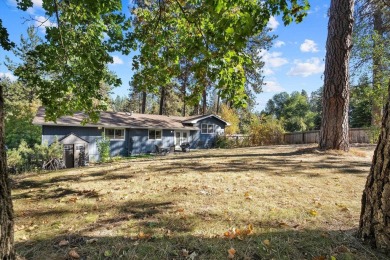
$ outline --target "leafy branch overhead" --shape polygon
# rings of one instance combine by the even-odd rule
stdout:
[[[300,22],[306,14],[310,4],[306,1],[268,1],[244,0],[232,1],[226,0],[204,1],[187,1],[179,0],[157,1],[146,1],[140,0],[135,2],[132,11],[132,19],[137,48],[140,53],[133,58],[133,65],[136,71],[132,81],[133,85],[144,91],[157,92],[158,88],[175,81],[180,75],[180,61],[184,59],[191,62],[191,70],[196,83],[189,98],[194,102],[199,102],[202,93],[210,84],[214,84],[222,98],[228,99],[236,106],[244,106],[246,102],[246,93],[245,88],[247,78],[259,65],[250,49],[250,44],[262,38],[267,30],[266,26],[271,16],[276,15],[282,15],[285,26],[293,21]],[[266,44],[260,47],[266,48]]]
[[[77,111],[84,111],[89,118],[95,121],[98,117],[98,111],[105,110],[107,106],[107,96],[102,89],[102,85],[117,86],[121,85],[121,80],[107,69],[107,64],[114,62],[109,52],[116,51],[121,51],[126,54],[130,52],[132,45],[132,41],[124,41],[125,38],[129,38],[130,21],[121,13],[122,8],[121,1],[117,0],[109,1],[99,0],[101,1],[43,1],[43,7],[51,22],[51,26],[46,27],[46,39],[28,54],[31,58],[38,61],[35,67],[21,65],[15,69],[14,74],[24,81],[33,86],[38,86],[38,97],[46,108],[47,120],[54,120],[63,115],[72,114]],[[32,6],[32,1],[18,1],[18,7],[23,10]]]

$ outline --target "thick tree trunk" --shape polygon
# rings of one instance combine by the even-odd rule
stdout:
[[[359,229],[359,237],[373,246],[386,251],[390,254],[390,118],[389,114],[390,104],[390,80],[389,83],[389,97],[383,114],[381,134],[375,151],[369,176],[368,176],[364,192],[362,198],[362,205]]]
[[[331,0],[330,15],[328,25],[328,34],[326,46],[325,76],[324,79],[323,105],[322,119],[320,135],[320,149],[326,149],[349,150],[348,118],[349,98],[349,61],[352,44],[353,12],[354,0]]]
[[[142,94],[142,98],[141,113],[144,114],[145,114],[146,108],[146,98],[147,96],[146,91],[143,91]]]
[[[4,125],[4,118],[5,116],[4,109],[3,86],[0,82],[0,259],[2,260],[15,259],[14,248],[14,239],[13,226],[14,222],[13,215],[13,207],[11,197],[11,190],[10,181],[8,177],[6,162],[5,140]]]

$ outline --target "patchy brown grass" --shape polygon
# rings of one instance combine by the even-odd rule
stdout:
[[[194,151],[166,156],[122,161],[99,166],[46,173],[15,176],[13,195],[16,218],[16,241],[18,253],[28,259],[71,259],[69,253],[72,249],[79,254],[81,259],[227,259],[230,247],[235,249],[234,259],[330,259],[332,255],[338,259],[387,259],[384,255],[362,244],[354,236],[359,220],[361,195],[370,166],[374,146],[354,148],[352,153],[322,152],[311,146],[269,146],[228,150],[214,150]]]

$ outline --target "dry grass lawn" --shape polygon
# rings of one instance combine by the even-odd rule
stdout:
[[[312,146],[269,146],[226,150],[208,150],[147,158],[125,159],[114,163],[85,168],[14,176],[13,198],[16,215],[15,239],[18,253],[28,259],[95,259],[228,259],[333,259],[389,259],[385,256],[362,244],[354,237],[359,221],[361,195],[368,174],[374,147],[370,146],[354,148],[350,154],[334,152],[320,152]]]

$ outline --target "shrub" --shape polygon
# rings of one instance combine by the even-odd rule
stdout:
[[[62,159],[63,157],[63,146],[60,142],[59,144],[57,137],[54,142],[50,145],[48,145],[47,141],[42,144],[35,144],[34,147],[34,156],[35,162],[37,167],[42,168],[45,162],[48,162],[49,160],[57,158],[58,159]]]
[[[101,139],[98,139],[97,141],[97,145],[98,151],[100,158],[100,162],[106,162],[110,161],[110,140],[103,132],[102,135]]]
[[[229,139],[225,136],[217,135],[215,138],[214,143],[215,141],[215,148],[231,148],[232,146],[232,144]]]
[[[16,173],[22,169],[24,162],[22,157],[18,149],[12,149],[7,151],[7,164],[12,173]]]
[[[377,126],[371,126],[367,132],[369,139],[370,143],[372,144],[376,144],[378,141],[381,130],[381,128]]]
[[[18,148],[7,151],[7,163],[10,170],[15,173],[19,172],[23,172],[30,171],[37,168],[42,170],[44,163],[52,159],[56,158],[60,159],[63,155],[63,149],[62,144],[59,143],[57,139],[49,146],[47,142],[42,144],[35,144],[33,149],[29,147],[26,141],[22,140]]]
[[[283,142],[284,129],[282,123],[278,120],[270,117],[266,117],[257,123],[252,125],[250,131],[251,139],[250,141],[252,145],[263,145],[282,144]]]

